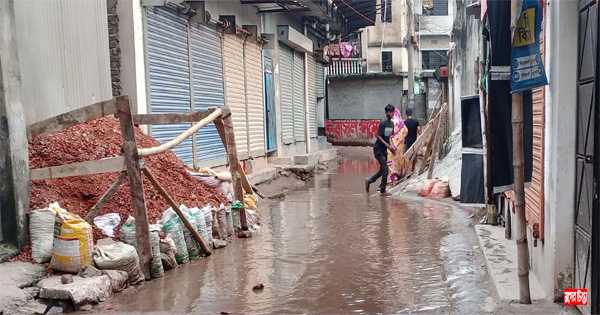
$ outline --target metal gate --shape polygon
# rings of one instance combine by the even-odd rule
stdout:
[[[290,144],[294,142],[294,96],[293,89],[294,91],[293,72],[293,54],[292,49],[283,44],[280,44],[279,56],[280,72],[280,79],[281,87],[280,85],[281,104],[282,128],[281,132],[282,136],[282,140],[284,144]]]
[[[293,109],[294,131],[294,140],[299,142],[306,141],[305,126],[305,85],[304,74],[305,70],[304,65],[304,54],[294,50],[293,55]]]
[[[234,127],[235,141],[239,158],[245,160],[248,156],[247,118],[246,116],[246,99],[244,65],[244,41],[241,37],[234,35],[224,35],[224,48],[226,92],[227,103],[231,110]]]
[[[216,29],[216,24],[190,24],[185,15],[179,13],[177,7],[170,6],[149,8],[146,11],[146,34],[150,104],[150,113],[183,113],[193,111],[205,110],[209,107],[222,107],[224,103],[224,91],[220,33]],[[200,166],[212,166],[226,164],[226,153],[215,126],[211,123],[173,149],[179,158],[189,165]],[[161,142],[169,141],[190,127],[189,123],[182,124],[153,125],[151,129],[152,136]]]
[[[277,143],[276,145],[277,137],[275,103],[275,97],[273,67],[273,62],[269,50],[265,50],[264,61],[264,86],[266,121],[266,135],[267,151],[273,151],[276,149]]]
[[[147,9],[147,46],[149,81],[150,107],[152,113],[179,113],[191,111],[191,94],[187,24],[187,19],[183,16],[179,16],[177,9],[171,6]],[[151,132],[153,137],[161,143],[171,140],[189,128],[191,124],[152,125]],[[190,166],[193,162],[192,138],[188,138],[173,149],[177,156]]]
[[[308,82],[307,80],[308,101],[307,99],[309,114],[309,134],[311,138],[317,138],[317,119],[316,106],[317,102],[316,85],[316,64],[315,59],[313,55],[307,54],[307,72]]]
[[[206,110],[210,107],[224,107],[224,95],[223,66],[221,47],[221,36],[217,29],[216,23],[208,24],[194,24],[190,25],[190,44],[192,60],[193,86],[193,97],[194,111]],[[227,163],[226,152],[215,125],[212,122],[199,130],[195,135],[196,153],[199,164],[209,164],[206,166],[221,165]]]
[[[598,55],[597,45],[598,37],[598,12],[597,1],[580,1],[579,44],[578,98],[577,109],[576,178],[575,221],[575,262],[574,287],[580,289],[588,289],[588,305],[579,307],[580,311],[585,314],[598,313],[598,287],[599,283],[598,272],[599,256],[598,229],[599,225],[598,204],[598,178],[599,164],[598,143],[600,139],[596,136],[599,130],[597,122],[598,112],[597,87],[598,67],[596,63]]]
[[[244,56],[245,54],[245,63],[247,111],[248,137],[250,156],[254,157],[264,155],[265,151],[265,121],[263,97],[263,78],[262,55],[262,45],[252,41],[247,41],[245,47]]]

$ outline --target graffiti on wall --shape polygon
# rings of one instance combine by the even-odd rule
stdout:
[[[341,121],[329,120],[326,124],[326,134],[328,141],[334,143],[363,144],[367,145],[373,143],[376,137],[380,121]]]

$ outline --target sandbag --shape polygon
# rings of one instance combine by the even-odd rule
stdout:
[[[122,226],[119,232],[119,240],[124,243],[130,245],[131,245],[137,248],[136,232],[135,227],[135,219],[134,217],[130,215],[127,220]]]
[[[428,179],[423,182],[423,183],[420,190],[419,195],[423,197],[429,197],[430,194],[436,182],[436,180],[432,179]]]
[[[49,206],[48,208],[33,210],[29,215],[29,230],[32,254],[32,258],[38,263],[43,263],[47,262],[51,259],[53,250],[53,240],[56,212]]]
[[[204,216],[206,228],[206,233],[208,242],[206,245],[210,248],[212,248],[213,244],[213,223],[212,210],[212,206],[208,205],[201,209],[201,210]]]
[[[170,270],[176,268],[178,264],[175,257],[175,252],[177,248],[173,240],[169,234],[165,238],[160,240],[160,245],[159,245],[161,257],[162,264],[164,270]]]
[[[150,277],[155,278],[162,277],[164,274],[164,270],[161,258],[160,241],[160,229],[161,229],[159,225],[150,225],[150,238],[152,253],[152,259],[150,260],[149,267]]]
[[[443,199],[449,197],[450,195],[449,183],[446,181],[441,180],[437,180],[430,194],[430,198],[440,200],[438,199]]]
[[[244,207],[241,203],[241,202],[238,201],[232,205],[231,206],[231,223],[233,227],[234,232],[240,231],[241,229],[241,211],[245,211]]]
[[[114,237],[114,229],[119,225],[121,221],[121,216],[117,213],[109,213],[104,215],[95,217],[93,220],[94,225],[100,229],[104,235],[110,237]]]
[[[174,219],[180,223],[183,229],[184,237],[188,253],[189,259],[192,260],[200,258],[200,250],[198,245],[190,230],[186,227],[178,216]],[[195,219],[188,208],[184,205],[180,205],[180,209],[183,214],[192,227],[198,232],[198,227],[197,227]]]
[[[174,211],[170,208],[164,212],[162,217],[161,222],[163,226],[163,231],[172,238],[176,248],[175,253],[176,262],[179,264],[184,264],[189,263],[189,257],[185,240],[182,227],[180,223],[176,219],[176,215]]]
[[[190,209],[190,211],[196,223],[198,230],[197,230],[206,246],[209,246],[208,232],[206,227],[206,223],[203,211],[202,211],[196,207]]]
[[[78,273],[80,269],[84,266],[92,263],[92,250],[94,245],[91,225],[77,215],[69,212],[63,209],[56,203],[50,206],[56,212],[53,245],[53,250],[51,260],[51,268],[57,271],[72,273]]]
[[[224,204],[221,204],[219,211],[217,213],[217,219],[219,230],[219,232],[221,239],[226,239],[230,234],[229,235],[227,216],[226,212],[226,208]]]
[[[97,246],[93,254],[94,261],[97,267],[102,270],[118,270],[127,272],[129,285],[137,284],[145,280],[145,278],[140,268],[139,259],[136,249],[132,246],[121,242],[116,242],[112,244]]]

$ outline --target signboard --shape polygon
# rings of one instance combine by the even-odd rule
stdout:
[[[543,86],[548,84],[539,47],[540,43],[539,36],[541,30],[542,14],[542,9],[538,0],[524,0],[522,9],[514,32],[513,43],[513,47],[511,53],[511,89],[513,93],[523,92],[533,88]]]

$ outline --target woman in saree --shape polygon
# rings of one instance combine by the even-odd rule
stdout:
[[[393,187],[397,181],[406,175],[404,174],[406,163],[403,156],[404,148],[404,141],[407,134],[408,130],[404,123],[401,113],[399,109],[395,109],[392,121],[394,128],[392,135],[390,138],[390,145],[395,148],[396,154],[394,154],[388,150],[388,164],[390,172],[390,177]]]

